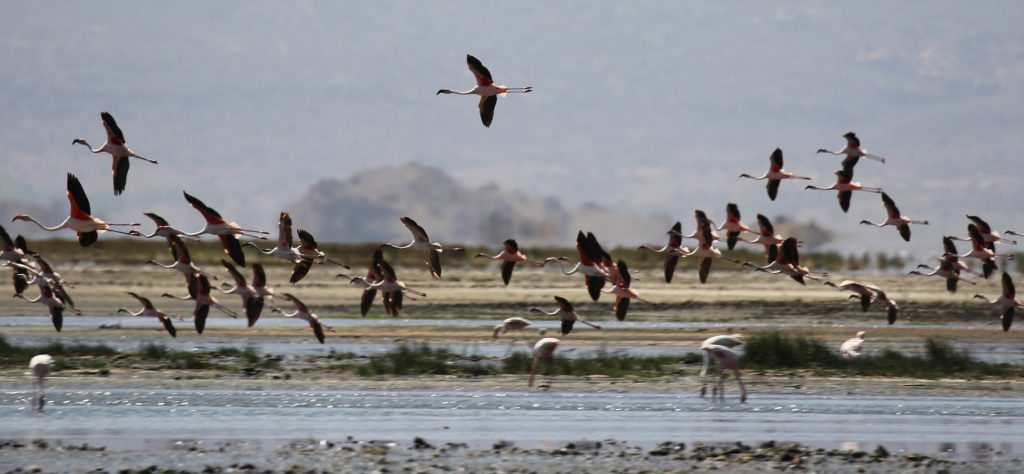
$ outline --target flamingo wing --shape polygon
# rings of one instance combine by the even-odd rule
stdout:
[[[239,272],[235,266],[223,259],[221,261],[223,266],[227,269],[234,281],[236,286],[243,287],[248,286],[245,277]]]
[[[77,233],[77,239],[79,243],[82,247],[86,247],[90,246],[95,243],[98,239],[98,232],[94,231],[89,232],[81,233]]]
[[[679,255],[668,254],[665,260],[664,265],[664,275],[666,283],[671,283],[675,270],[679,260]]]
[[[152,220],[153,220],[157,227],[162,227],[169,226],[169,222],[167,220],[156,214],[151,212],[143,214]]]
[[[1005,298],[1010,299],[1015,299],[1015,289],[1014,284],[1011,277],[1008,272],[1003,272],[1002,279],[1002,293]]]
[[[948,236],[943,236],[943,242],[944,250],[946,254],[950,254],[957,255],[958,251],[954,242],[953,239]]]
[[[766,185],[767,191],[769,198],[773,201],[776,199],[781,181],[776,179],[769,179]]]
[[[508,239],[502,242],[506,252],[513,254],[519,253],[519,247],[515,239]]]
[[[101,112],[101,119],[107,134],[107,141],[112,144],[123,145],[126,143],[123,133],[112,116],[109,112]]]
[[[432,249],[428,249],[428,264],[433,278],[437,279],[441,278],[442,272],[440,257],[440,253]]]
[[[797,247],[798,243],[796,237],[788,237],[782,244],[781,251],[787,262],[791,264],[795,267],[799,267],[799,253]]]
[[[290,301],[294,304],[298,311],[305,313],[310,313],[310,312],[307,306],[295,296],[289,293],[284,293],[285,299]]]
[[[502,262],[501,274],[503,282],[507,286],[510,282],[513,272],[517,262],[514,260],[511,260]]]
[[[911,230],[909,224],[900,224],[896,226],[899,233],[904,240],[909,242],[911,239]]]
[[[308,231],[300,229],[297,233],[301,243],[300,245],[302,249],[310,251],[316,251],[318,246],[316,241],[314,237]]]
[[[566,299],[562,297],[558,296],[554,296],[554,298],[558,304],[561,310],[567,312],[574,312],[574,309],[571,303]]]
[[[253,327],[258,320],[264,307],[264,301],[262,297],[249,297],[244,303],[245,311],[247,319],[248,327]]]
[[[245,257],[239,240],[232,234],[218,236],[222,244],[224,250],[232,259],[235,263],[241,266],[245,267]]]
[[[176,329],[173,324],[170,318],[164,317],[160,319],[165,329],[172,337],[176,337]]]
[[[607,280],[603,277],[585,275],[585,284],[588,290],[588,293],[594,302],[600,298],[601,291]]]
[[[417,223],[412,219],[408,217],[401,217],[400,219],[401,221],[413,235],[414,240],[421,242],[429,242],[429,238],[425,230]]]
[[[325,341],[325,336],[322,325],[320,322],[314,320],[310,321],[310,325],[313,330],[315,337],[322,345]]]
[[[0,241],[2,241],[3,246],[3,250],[7,252],[13,251],[16,247],[14,242],[8,233],[1,224],[0,227]]]
[[[887,211],[889,217],[899,219],[901,216],[900,212],[893,199],[886,193],[882,191],[881,198]]]
[[[171,252],[173,257],[176,261],[180,261],[187,264],[191,263],[190,255],[184,242],[180,237],[173,235],[167,237]]]
[[[366,288],[363,293],[361,297],[360,305],[361,315],[366,316],[371,308],[377,292],[377,290],[373,288]]]
[[[71,217],[83,220],[91,220],[91,208],[89,200],[79,180],[74,174],[67,173],[67,194],[71,208]]]
[[[127,155],[114,156],[112,170],[114,194],[119,195],[123,193],[126,187],[128,173],[130,166],[130,157]]]
[[[991,226],[984,220],[977,216],[969,215],[968,214],[967,218],[976,224],[981,232],[984,234],[991,233]]]
[[[497,102],[497,98],[496,94],[491,96],[481,96],[478,107],[482,123],[486,127],[490,127],[494,117],[494,112]]]
[[[681,247],[682,243],[682,231],[681,222],[677,221],[668,232],[669,238],[669,247],[673,249]]]
[[[1015,307],[1011,306],[1005,309],[1002,314],[1000,320],[1001,318],[1002,327],[1004,331],[1008,331],[1012,324],[1015,312]]]
[[[63,318],[63,307],[59,306],[51,306],[50,309],[51,320],[57,332],[60,332],[62,328]]]
[[[617,269],[619,285],[625,288],[629,288],[631,281],[631,276],[627,265],[625,261],[620,259],[617,264]]]
[[[289,281],[294,284],[302,280],[308,273],[313,263],[312,259],[302,259],[293,266],[293,271]]]
[[[712,260],[711,258],[701,257],[699,264],[699,279],[701,283],[706,283],[711,268]]]
[[[624,321],[627,315],[628,310],[630,303],[630,299],[628,298],[620,297],[617,302],[616,308],[616,317],[618,321]]]
[[[197,303],[193,313],[194,317],[194,321],[195,327],[198,333],[202,334],[205,327],[205,323],[210,311],[210,306],[205,304],[201,304]]]
[[[772,223],[766,216],[762,214],[758,214],[757,217],[759,229],[761,235],[770,237],[775,235],[774,232],[774,228]]]
[[[561,320],[561,334],[564,336],[568,335],[572,330],[576,321],[571,319],[569,320]]]
[[[264,267],[259,263],[254,263],[252,267],[253,273],[253,286],[257,288],[261,287],[265,287],[267,282]]]
[[[211,224],[223,224],[225,219],[215,210],[207,205],[197,198],[184,191],[183,192],[185,199],[196,209],[201,213],[206,221]]]
[[[491,73],[478,59],[471,55],[467,55],[467,64],[470,70],[475,76],[478,86],[487,86],[493,84]]]
[[[292,226],[292,220],[290,214],[287,212],[281,211],[279,218],[279,234],[278,245],[289,249],[293,247]]]
[[[851,202],[852,195],[852,191],[840,191],[837,196],[841,208],[844,212],[848,212]]]
[[[855,133],[851,131],[844,134],[844,138],[846,138],[847,142],[847,146],[851,148],[860,148],[860,142],[859,138],[855,134]]]

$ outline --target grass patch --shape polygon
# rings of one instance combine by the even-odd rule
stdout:
[[[41,354],[48,354],[56,358],[55,369],[60,370],[81,366],[94,367],[101,367],[106,365],[106,361],[92,359],[88,362],[85,361],[96,357],[110,357],[118,354],[117,350],[112,347],[101,344],[67,344],[60,342],[51,343],[40,346],[23,346],[12,344],[0,334],[0,365],[7,367],[26,367],[33,356]]]
[[[477,360],[468,360],[443,348],[433,348],[427,344],[411,345],[401,344],[397,349],[382,354],[370,356],[365,364],[358,366],[356,370],[357,374],[363,376],[390,375],[489,375],[497,372],[494,368]]]
[[[578,358],[556,357],[542,370],[551,375],[571,375],[575,376],[602,375],[615,378],[628,376],[657,377],[676,374],[680,372],[680,364],[685,363],[682,357],[676,356],[635,356],[623,353],[614,353],[601,350],[593,355]],[[533,356],[524,352],[516,352],[503,361],[502,372],[513,374],[529,373],[533,364]]]
[[[182,351],[169,349],[162,345],[150,343],[142,344],[136,354],[139,358],[150,361],[158,361],[166,364],[166,367],[172,369],[206,369],[211,366],[204,358],[195,353],[188,351]]]
[[[973,358],[968,351],[957,349],[947,342],[936,338],[927,338],[920,354],[906,354],[888,349],[853,359],[841,357],[837,347],[832,347],[819,340],[805,336],[773,331],[754,335],[744,342],[743,367],[755,369],[778,370],[807,369],[818,375],[884,376],[935,379],[947,377],[970,378],[1017,376],[1024,375],[1024,368],[1006,363],[990,363]]]

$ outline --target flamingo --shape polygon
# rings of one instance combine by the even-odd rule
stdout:
[[[186,236],[184,232],[171,226],[167,220],[157,214],[149,212],[143,214],[153,220],[156,226],[155,230],[150,235],[140,234],[141,237],[149,238],[158,237],[164,237],[166,238],[170,236],[184,237],[194,241],[199,241],[199,237]]]
[[[184,275],[187,285],[194,275],[205,275],[216,280],[216,276],[209,275],[202,271],[192,260],[186,246],[180,237],[173,235],[168,235],[167,238],[172,256],[175,260],[171,265],[165,265],[155,260],[149,260],[145,263],[163,268],[176,270]]]
[[[47,283],[54,293],[64,304],[67,309],[70,309],[77,314],[82,314],[75,307],[75,303],[65,288],[65,285],[71,285],[62,278],[42,256],[32,251],[26,259],[27,266],[22,266],[25,272],[22,277],[15,276],[18,278],[24,278],[27,284],[38,283],[40,284]],[[28,278],[29,273],[33,275],[32,278]]]
[[[408,288],[404,282],[398,280],[395,270],[387,261],[380,260],[380,267],[382,279],[369,285],[369,288],[381,290],[382,298],[387,312],[396,318],[402,308],[405,293],[409,293],[425,298],[427,294]],[[359,278],[351,280],[354,284]]]
[[[183,191],[185,199],[198,211],[202,214],[207,224],[202,230],[191,233],[184,233],[188,236],[196,236],[207,234],[218,236],[224,250],[236,264],[245,267],[245,260],[241,246],[235,235],[245,236],[263,240],[267,239],[261,235],[269,234],[263,231],[243,229],[235,222],[226,221],[218,212],[193,196]]]
[[[875,298],[872,303],[881,303],[885,308],[887,312],[887,321],[889,325],[894,324],[898,317],[900,309],[895,301],[887,296],[886,292],[877,287],[872,285],[868,285],[869,288],[875,291]]]
[[[253,276],[252,286],[256,292],[257,296],[266,300],[273,301],[274,293],[274,289],[267,286],[267,281],[265,271],[261,263],[257,263],[252,264]]]
[[[828,272],[811,272],[809,268],[801,265],[799,259],[798,242],[795,237],[790,237],[777,247],[773,247],[768,253],[769,258],[773,259],[768,265],[761,267],[748,263],[742,265],[754,267],[755,271],[761,271],[773,274],[784,274],[790,277],[795,281],[803,285],[807,284],[804,279],[818,280],[814,275],[827,276]]]
[[[335,261],[327,257],[325,253],[319,250],[315,238],[308,232],[301,229],[297,231],[301,244],[293,248],[292,227],[292,220],[289,212],[281,211],[279,218],[279,235],[277,247],[267,249],[263,249],[251,242],[247,242],[242,246],[250,246],[255,248],[265,255],[271,255],[290,262],[294,264],[292,275],[289,282],[295,284],[305,277],[313,264],[327,262],[349,269],[349,266]]]
[[[705,224],[711,226],[712,240],[720,240],[720,238],[713,226],[714,222],[709,219],[704,211],[697,209],[695,212],[695,218],[697,225],[694,231],[683,237],[701,241],[703,238],[703,233],[702,229]]]
[[[681,245],[682,241],[682,236],[681,223],[677,221],[667,233],[669,237],[668,243],[664,247],[657,249],[644,245],[639,246],[639,249],[644,249],[659,253],[665,253],[665,258],[663,267],[665,282],[671,283],[678,261],[681,256],[690,252],[690,249]]]
[[[621,258],[612,272],[613,287],[609,290],[604,291],[615,295],[616,299],[613,305],[612,309],[619,321],[625,320],[631,299],[636,299],[649,305],[656,306],[656,304],[639,297],[638,292],[630,287],[631,277],[627,264]]]
[[[559,338],[541,338],[533,347],[534,360],[528,382],[528,387],[533,387],[535,375],[542,362],[549,362],[553,360],[554,353],[560,343]]]
[[[195,307],[193,312],[194,320],[194,324],[198,334],[202,334],[205,327],[205,323],[211,306],[232,317],[237,319],[237,313],[221,305],[218,301],[211,293],[211,286],[206,275],[200,274],[190,276],[189,287],[190,296],[179,297],[166,293],[161,296],[170,298],[195,301]]]
[[[979,217],[974,215],[967,215],[966,217],[974,223],[978,228],[983,237],[984,241],[991,250],[995,251],[994,243],[1003,243],[1017,245],[1018,241],[1003,238],[999,233],[994,231],[990,225],[986,221]],[[971,240],[971,237],[964,238],[960,237],[952,237],[956,240],[966,241]],[[1007,234],[1020,236],[1021,234],[1012,231],[1006,231]]]
[[[862,354],[862,348],[865,337],[865,331],[858,331],[854,337],[847,340],[842,343],[839,348],[839,351],[842,356],[846,358],[859,358]]]
[[[126,146],[126,142],[123,133],[110,113],[102,111],[101,120],[107,134],[107,141],[101,147],[93,149],[86,140],[77,138],[73,140],[72,144],[80,144],[86,146],[93,153],[110,153],[113,159],[112,168],[114,194],[119,195],[124,192],[130,165],[130,158],[137,158],[153,164],[158,164],[157,160],[153,160],[140,156]]]
[[[571,303],[567,300],[559,296],[553,296],[559,305],[558,309],[552,312],[548,312],[536,307],[530,309],[530,312],[541,313],[550,316],[557,316],[561,322],[561,332],[562,336],[566,336],[571,332],[576,321],[581,322],[595,329],[601,329],[601,326],[586,321],[582,316],[575,312]]]
[[[58,297],[54,293],[49,283],[41,278],[38,283],[40,290],[40,295],[34,299],[28,299],[20,294],[14,296],[20,298],[32,303],[39,303],[47,306],[51,319],[53,325],[57,332],[61,332],[63,321],[63,312],[65,308],[64,302]],[[81,315],[80,311],[75,310],[75,314]]]
[[[878,161],[884,164],[887,160],[883,157],[872,154],[862,148],[859,138],[851,131],[843,135],[847,141],[847,145],[842,149],[837,152],[822,148],[817,151],[817,153],[827,153],[835,155],[845,155],[847,160],[852,160],[853,165],[862,157]]]
[[[16,243],[10,236],[4,227],[0,224],[0,261],[22,262],[25,257],[24,251],[18,247]]]
[[[448,247],[438,242],[431,242],[425,230],[411,218],[402,216],[400,220],[413,235],[414,240],[408,244],[403,246],[398,246],[390,242],[381,245],[381,247],[388,247],[399,249],[413,248],[424,252],[426,256],[426,260],[433,279],[440,279],[442,270],[441,268],[440,255],[444,250],[448,250],[458,252],[464,251],[464,248],[452,247]]]
[[[222,264],[228,271],[231,275],[234,281],[234,286],[227,290],[219,290],[225,294],[236,294],[240,296],[242,300],[249,327],[252,328],[259,318],[264,305],[264,300],[253,286],[249,285],[243,275],[230,263],[223,259],[221,259]]]
[[[478,107],[482,122],[485,127],[490,127],[493,118],[498,96],[505,97],[507,93],[527,93],[532,92],[532,87],[507,87],[503,85],[495,85],[490,72],[477,58],[467,54],[467,64],[476,79],[477,85],[472,89],[465,91],[454,91],[447,89],[441,89],[434,95],[445,94],[470,95],[479,95],[480,99]]]
[[[770,169],[761,176],[757,177],[745,173],[738,176],[741,178],[747,178],[755,180],[767,180],[767,191],[769,198],[773,201],[776,199],[781,181],[785,179],[793,179],[810,180],[810,177],[797,176],[790,172],[783,170],[783,153],[780,148],[776,148],[770,156]]]
[[[975,282],[963,279],[960,276],[961,271],[965,271],[970,272],[967,266],[959,261],[959,257],[958,252],[952,238],[947,236],[943,240],[945,252],[943,256],[938,259],[940,262],[939,266],[934,268],[924,264],[918,265],[917,268],[925,268],[933,271],[929,273],[923,273],[916,269],[910,272],[911,275],[934,276],[945,278],[947,290],[951,293],[956,293],[958,282],[963,281],[975,286]]]
[[[731,349],[742,344],[741,335],[736,334],[730,335],[721,335],[713,336],[703,341],[700,347],[702,348],[708,345],[714,345],[726,347]],[[701,386],[700,395],[702,399],[706,393],[706,377],[710,364],[711,358],[708,352],[702,350],[702,364],[698,379]]]
[[[928,220],[914,220],[901,214],[895,203],[887,193],[882,192],[881,197],[888,214],[887,219],[881,223],[875,223],[869,220],[862,220],[861,224],[872,225],[878,227],[882,227],[891,225],[896,226],[899,233],[904,240],[909,242],[911,238],[911,233],[910,224],[928,225]]]
[[[726,208],[727,216],[725,222],[716,230],[726,230],[727,234],[727,246],[729,250],[733,250],[740,237],[741,232],[751,232],[750,228],[741,221],[741,216],[738,207],[735,203],[728,203]]]
[[[97,241],[99,233],[108,231],[127,235],[140,236],[139,232],[133,230],[127,232],[113,229],[114,226],[139,226],[139,223],[123,224],[107,223],[91,215],[91,207],[87,196],[79,180],[75,175],[67,173],[67,194],[70,205],[70,216],[59,225],[52,227],[47,227],[29,215],[17,214],[11,221],[31,221],[44,230],[52,232],[67,228],[76,232],[79,244],[84,247],[88,247]]]
[[[1015,296],[1015,288],[1012,279],[1008,273],[1004,271],[1002,277],[1002,293],[998,298],[991,300],[984,296],[979,294],[974,295],[974,298],[979,298],[991,304],[998,305],[1002,308],[1000,318],[1004,332],[1009,330],[1012,324],[1016,308],[1024,306]]]
[[[575,273],[583,273],[586,287],[593,301],[597,301],[606,282],[608,272],[602,265],[605,253],[592,232],[584,235],[582,231],[578,231],[576,246],[580,260],[567,272],[562,263],[570,260],[566,257],[551,257],[544,259],[540,266],[544,266],[549,262],[558,262],[561,272],[566,275],[571,275]]]
[[[503,251],[493,256],[488,255],[484,253],[478,253],[475,258],[488,258],[494,260],[502,260],[501,275],[503,281],[506,287],[509,283],[517,262],[528,262],[527,256],[519,251],[519,246],[515,239],[508,239],[503,242]]]
[[[52,369],[55,361],[49,354],[40,354],[33,357],[29,363],[29,368],[32,374],[35,378],[35,384],[37,387],[37,398],[36,407],[37,411],[42,411],[45,404],[44,379],[48,376]]]
[[[838,286],[830,281],[823,282],[825,286],[830,286],[841,291],[850,291],[854,293],[850,298],[859,297],[862,311],[863,313],[868,311],[876,295],[873,285],[866,285],[854,280],[844,280]]]
[[[310,311],[308,307],[296,297],[289,293],[284,293],[283,296],[286,300],[290,301],[296,306],[296,311],[290,314],[285,313],[276,307],[272,308],[272,312],[276,312],[287,318],[295,318],[303,320],[307,322],[313,331],[316,338],[322,345],[325,341],[324,328],[332,332],[331,328],[326,326],[321,323],[318,316]]]
[[[384,280],[383,271],[381,263],[384,261],[382,249],[377,248],[373,254],[371,262],[368,266],[367,277],[357,277],[353,278],[343,274],[336,275],[336,278],[342,278],[349,279],[351,283],[359,283],[363,288],[363,293],[361,297],[360,310],[362,316],[366,316],[374,301],[377,291],[375,284]]]
[[[853,168],[844,166],[844,170],[839,170],[834,173],[837,177],[836,182],[827,187],[820,187],[813,185],[806,186],[805,189],[819,190],[824,190],[828,191],[833,190],[838,192],[837,196],[843,212],[848,212],[852,196],[852,191],[861,191],[877,193],[881,193],[883,189],[879,188],[864,187],[858,182],[852,181],[853,173]]]
[[[493,328],[493,338],[497,339],[500,335],[509,333],[514,331],[518,331],[530,326],[533,323],[527,319],[520,317],[513,317],[504,320],[504,321]]]
[[[753,244],[760,244],[764,246],[767,262],[771,262],[775,258],[768,258],[770,249],[779,245],[785,240],[780,234],[776,234],[772,223],[769,218],[762,214],[758,214],[757,217],[759,228],[758,236],[751,240],[744,239],[745,242]]]
[[[710,270],[713,259],[722,257],[721,251],[712,246],[713,238],[711,222],[706,220],[702,225],[698,217],[698,231],[702,232],[702,236],[699,240],[699,245],[694,250],[682,256],[688,257],[696,255],[698,259],[699,279],[702,284],[706,283]]]
[[[1010,260],[1014,258],[1012,254],[997,254],[994,250],[994,244],[991,242],[985,242],[984,236],[975,224],[968,224],[968,232],[971,238],[972,244],[972,250],[962,255],[959,255],[960,258],[975,258],[983,261],[983,277],[988,278],[998,268],[995,262],[995,258],[1002,256]],[[951,236],[952,240],[956,238]]]
[[[119,308],[116,313],[126,313],[132,316],[156,317],[162,324],[165,329],[172,338],[176,336],[176,330],[172,321],[172,317],[182,321],[183,318],[166,313],[157,309],[149,299],[141,296],[133,292],[124,292],[133,297],[144,306],[142,309],[134,313],[125,308]]]
[[[20,261],[16,260],[4,260],[5,264],[12,269],[12,280],[15,291],[15,295],[21,295],[28,286],[28,271],[24,266],[32,264],[29,260],[22,258]],[[27,243],[23,236],[17,235],[14,241],[15,254],[28,255],[32,253],[27,247]]]
[[[720,372],[719,378],[713,389],[712,399],[717,398],[724,401],[724,380],[726,376],[725,370],[732,370],[741,390],[740,402],[745,404],[747,397],[747,393],[745,385],[741,377],[739,356],[735,351],[725,346],[712,344],[701,345],[701,350],[705,352],[718,365]]]

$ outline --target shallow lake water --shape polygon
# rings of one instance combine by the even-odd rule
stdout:
[[[1024,450],[1024,406],[1019,398],[935,396],[904,397],[855,395],[833,396],[753,394],[747,404],[737,404],[738,390],[729,384],[726,402],[712,402],[693,393],[629,392],[593,390],[552,391],[451,389],[440,390],[282,391],[159,388],[155,389],[76,390],[72,381],[52,382],[45,411],[39,414],[30,408],[34,392],[27,387],[5,387],[0,394],[0,438],[60,440],[118,449],[143,449],[184,440],[240,440],[274,442],[298,439],[341,441],[350,436],[360,439],[408,441],[419,435],[433,442],[460,442],[481,448],[499,440],[510,440],[524,447],[557,448],[570,441],[617,439],[643,446],[665,441],[758,443],[769,440],[803,443],[814,447],[873,450],[879,444],[892,451],[904,449],[966,460],[1019,457]]]

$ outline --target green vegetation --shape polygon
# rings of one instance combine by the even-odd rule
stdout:
[[[818,375],[886,376],[934,379],[945,377],[968,378],[1016,376],[1024,375],[1024,368],[1012,364],[983,362],[975,359],[966,351],[957,349],[947,342],[932,338],[926,340],[922,354],[909,355],[888,349],[873,354],[869,353],[859,358],[843,358],[837,350],[814,338],[773,331],[754,335],[744,342],[743,367],[752,369],[777,370],[808,369]]]
[[[73,240],[54,238],[31,241],[30,247],[46,255],[54,261],[67,262],[89,261],[98,263],[135,265],[150,259],[168,260],[169,256],[167,246],[163,241],[125,238],[104,238],[85,251]],[[897,254],[878,253],[873,260],[869,254],[843,256],[836,252],[818,252],[802,251],[801,263],[814,269],[828,271],[877,269],[882,270],[898,270],[906,264]],[[369,262],[370,257],[379,244],[374,243],[344,244],[321,243],[320,248],[337,260],[348,263],[355,268],[361,268]],[[631,268],[653,270],[661,268],[664,256],[632,247],[618,247],[610,250],[612,254],[627,261]],[[445,265],[479,268],[494,264],[488,260],[471,258],[479,252],[495,252],[497,248],[481,246],[465,246],[466,250],[445,255]],[[212,239],[199,244],[188,244],[191,255],[196,262],[214,263],[225,257],[219,243]],[[563,256],[574,258],[578,253],[574,247],[530,247],[523,250],[532,257]],[[763,261],[763,253],[759,247],[731,250],[722,249],[724,258],[758,263]],[[386,256],[394,265],[415,267],[422,264],[421,256],[414,252],[400,252],[387,250]],[[693,270],[696,264],[695,259],[680,259],[678,269]],[[287,266],[287,262],[274,259],[267,259],[262,262],[267,266]],[[716,267],[718,271],[740,268],[730,263]],[[1018,264],[1024,268],[1024,260],[1018,260]],[[650,242],[657,245],[663,242]]]
[[[41,346],[19,346],[10,343],[0,334],[0,366],[11,367],[22,367],[27,368],[30,360],[33,356],[40,354],[48,354],[56,358],[55,368],[59,370],[72,369],[80,367],[93,368],[101,368],[106,366],[106,358],[119,354],[113,347],[103,345],[51,343]],[[94,359],[98,357],[105,359]]]

